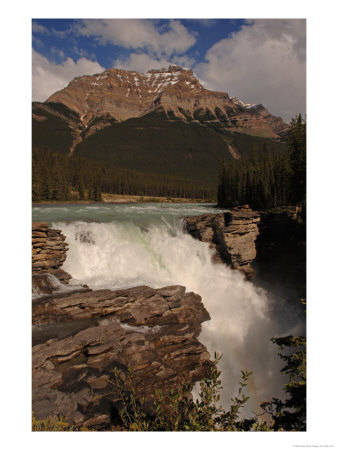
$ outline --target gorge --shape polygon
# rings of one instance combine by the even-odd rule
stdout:
[[[268,292],[247,281],[241,273],[215,261],[215,250],[209,247],[209,243],[196,240],[184,231],[182,218],[211,213],[209,205],[160,204],[111,205],[78,205],[38,206],[33,208],[33,220],[48,222],[51,228],[61,230],[65,241],[59,232],[52,232],[57,241],[63,265],[52,269],[53,275],[43,275],[41,269],[32,276],[38,281],[33,302],[33,346],[36,394],[34,396],[36,416],[42,417],[52,412],[49,408],[54,404],[60,413],[67,415],[75,422],[99,429],[106,427],[112,421],[108,406],[114,397],[109,381],[109,364],[121,357],[120,364],[133,366],[139,376],[139,383],[152,376],[162,386],[173,381],[183,371],[193,382],[202,378],[210,357],[216,351],[223,354],[220,364],[223,386],[221,402],[226,406],[236,390],[241,369],[253,370],[254,374],[250,382],[248,412],[257,411],[259,402],[281,394],[282,378],[279,372],[281,364],[269,339],[273,336],[289,333],[298,334],[303,328],[301,313],[295,314],[295,309],[286,310],[282,300],[278,305]],[[133,349],[132,356],[125,361],[126,347],[115,347],[117,338]],[[45,233],[48,244],[52,248],[51,237],[47,238],[46,224],[35,225],[35,233]],[[35,249],[45,237],[35,236]],[[53,277],[48,284],[40,280],[44,277]],[[212,212],[223,215],[225,211],[212,208]],[[68,244],[67,256],[63,263],[65,249],[64,242]],[[65,272],[73,277],[67,279]]]

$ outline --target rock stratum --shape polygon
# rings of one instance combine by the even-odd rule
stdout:
[[[65,241],[65,236],[60,232],[62,230],[50,229],[47,222],[33,222],[32,227],[32,269],[33,273],[39,273],[52,270],[57,269],[62,265],[66,258],[66,253],[68,245]]]
[[[197,294],[186,292],[183,286],[170,286],[159,289],[142,286],[117,291],[105,290],[93,291],[85,287],[75,288],[67,285],[67,280],[58,279],[59,284],[53,283],[33,298],[32,311],[33,335],[32,364],[32,406],[35,417],[39,419],[55,416],[64,416],[72,424],[98,430],[109,429],[118,416],[119,394],[114,383],[114,368],[121,370],[121,378],[126,380],[126,391],[130,387],[123,374],[130,368],[133,373],[133,384],[137,395],[145,396],[146,406],[150,412],[156,389],[169,390],[181,379],[194,383],[205,376],[210,365],[210,358],[206,349],[197,338],[201,330],[201,322],[211,319]],[[44,225],[33,224],[34,240],[38,231],[47,235],[38,237],[47,239],[48,235],[64,241],[59,231],[46,229]],[[54,271],[61,268],[50,266],[44,268],[44,272],[32,275],[57,278]]]
[[[246,275],[247,278],[252,278],[254,273],[251,263],[256,259],[256,247],[255,242],[259,233],[258,225],[260,221],[260,214],[252,209],[247,205],[232,208],[229,212],[214,214],[208,214],[184,218],[184,227],[192,236],[204,242],[209,243],[210,247],[216,249],[215,259],[230,265],[233,269],[237,269]]]
[[[60,230],[54,229],[50,229],[47,222],[32,222],[32,289],[34,295],[50,294],[57,291],[61,288],[65,289],[68,282],[72,277],[60,267],[66,259],[66,254],[68,245],[65,241],[65,237]],[[82,289],[84,287],[78,287]]]

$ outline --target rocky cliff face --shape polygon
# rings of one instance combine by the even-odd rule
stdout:
[[[124,121],[128,119],[142,116],[160,108],[165,111],[169,119],[179,118],[184,121],[216,122],[227,128],[235,128],[238,132],[274,138],[279,138],[279,134],[288,128],[282,119],[273,116],[261,105],[248,104],[228,95],[224,92],[216,92],[205,89],[200,83],[191,70],[172,65],[167,68],[158,70],[151,70],[146,73],[142,73],[113,68],[96,75],[78,77],[71,81],[67,87],[55,93],[47,99],[46,104],[62,104],[78,114],[78,120],[83,127],[83,133],[89,135],[102,128],[110,125],[114,122]]]
[[[145,397],[149,409],[157,389],[166,390],[173,387],[182,377],[193,383],[206,375],[210,363],[208,351],[197,339],[201,329],[201,323],[210,318],[198,295],[186,292],[183,286],[172,286],[161,289],[153,289],[143,286],[131,289],[116,291],[105,290],[71,294],[60,298],[34,301],[33,306],[33,408],[36,419],[57,415],[66,416],[72,424],[101,429],[110,427],[119,404],[119,395],[115,387],[113,371],[115,367],[125,372],[130,368],[134,373],[133,381],[137,394]]]
[[[70,423],[95,429],[108,429],[118,416],[119,394],[114,383],[114,368],[121,370],[126,390],[130,389],[125,374],[128,368],[134,372],[133,384],[137,394],[145,397],[147,407],[150,412],[156,389],[166,390],[173,387],[181,378],[193,383],[205,377],[210,364],[209,354],[206,349],[197,339],[201,329],[201,323],[211,318],[202,303],[201,297],[193,293],[187,293],[183,286],[171,286],[160,289],[154,289],[144,286],[117,291],[105,290],[94,291],[80,286],[78,290],[66,284],[67,279],[59,279],[63,289],[51,283],[50,289],[43,285],[42,292],[33,299],[32,310],[33,333],[32,382],[33,411],[37,419],[58,415],[65,416]],[[64,238],[58,230],[49,230],[44,223],[33,224],[34,239],[44,240],[41,248],[46,249],[48,236],[63,242]],[[45,272],[34,273],[32,277],[56,277],[62,257],[53,266],[41,266]]]
[[[250,279],[253,275],[253,269],[251,264],[254,260],[256,256],[256,249],[255,242],[259,233],[258,226],[261,216],[246,205],[239,207],[235,207],[228,212],[217,214],[208,214],[192,217],[186,217],[184,220],[185,229],[194,237],[204,242],[208,242],[212,248],[216,249],[216,260],[229,264],[233,269],[237,269],[244,273]]]

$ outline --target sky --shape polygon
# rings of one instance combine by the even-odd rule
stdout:
[[[32,101],[44,101],[53,93],[63,88],[76,76],[96,74],[112,67],[143,72],[176,64],[192,69],[204,87],[208,89],[222,91],[250,103],[261,103],[273,114],[281,117],[288,122],[297,114],[306,114],[306,19],[98,19],[32,19]]]

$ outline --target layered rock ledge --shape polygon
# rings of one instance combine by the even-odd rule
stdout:
[[[236,207],[227,212],[216,214],[205,214],[200,216],[184,217],[184,227],[192,236],[204,242],[209,243],[210,247],[215,248],[216,252],[215,257],[216,260],[230,265],[233,269],[237,269],[246,275],[247,278],[252,278],[254,272],[251,264],[254,260],[256,256],[256,249],[255,242],[259,233],[258,224],[260,221],[260,214],[252,209],[247,205]]]
[[[103,290],[71,294],[62,298],[37,300],[33,304],[33,409],[36,419],[57,415],[66,416],[70,423],[97,429],[107,429],[114,421],[119,406],[119,395],[114,385],[113,368],[133,371],[133,381],[137,394],[145,397],[146,405],[150,408],[157,388],[164,390],[174,387],[181,378],[191,382],[199,381],[206,375],[210,362],[208,351],[197,339],[201,329],[201,322],[211,319],[199,296],[193,293],[186,293],[183,286],[174,286],[157,289],[142,286],[135,288],[117,291]]]
[[[119,394],[114,383],[114,368],[121,370],[121,377],[125,382],[126,390],[131,389],[124,375],[130,368],[133,373],[133,384],[137,395],[144,396],[146,407],[150,412],[156,390],[167,390],[173,388],[182,379],[192,383],[201,380],[207,373],[210,363],[210,357],[205,347],[197,339],[203,322],[210,319],[199,295],[186,292],[183,286],[172,286],[156,289],[144,286],[121,290],[93,290],[79,286],[79,291],[72,291],[65,281],[57,278],[55,270],[63,270],[58,265],[66,251],[66,246],[59,245],[60,258],[49,258],[40,260],[54,261],[59,267],[42,265],[38,273],[32,272],[36,284],[39,276],[43,295],[35,296],[32,305],[33,339],[32,358],[32,407],[36,419],[59,416],[65,416],[69,423],[99,430],[109,429],[117,421],[120,405]],[[54,247],[48,243],[48,236],[53,236],[57,242],[65,240],[58,230],[51,230],[44,225],[34,224],[33,235],[45,249],[50,246],[52,252]],[[51,277],[70,289],[60,290],[52,283],[49,291],[46,283]]]

